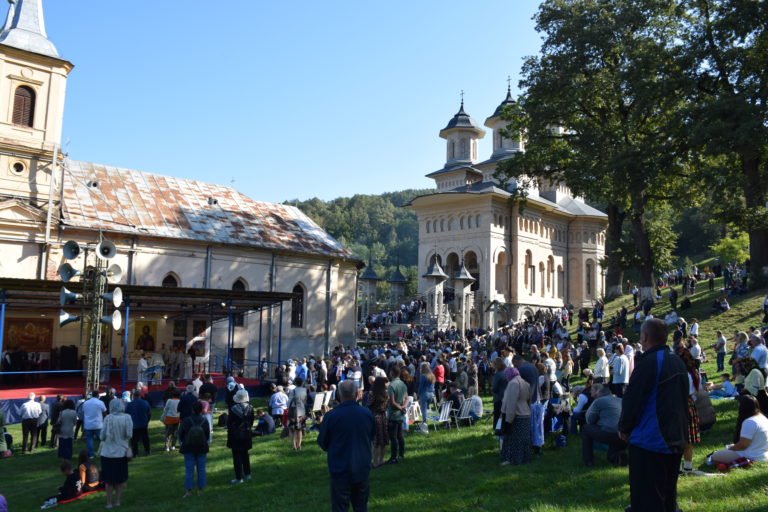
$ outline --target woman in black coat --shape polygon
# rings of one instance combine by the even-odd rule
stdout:
[[[248,392],[241,388],[234,396],[235,405],[231,407],[227,419],[227,447],[231,449],[232,453],[235,477],[230,483],[237,484],[251,478],[250,461],[248,452],[252,447],[251,433],[254,420],[254,411],[249,402]]]

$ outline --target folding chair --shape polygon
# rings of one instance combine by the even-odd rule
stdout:
[[[471,402],[470,400],[464,400],[461,405],[458,411],[454,414],[454,418],[456,422],[457,430],[459,427],[459,422],[462,420],[468,420],[470,426],[472,425],[473,419],[470,414]]]
[[[433,425],[436,431],[437,429],[437,425],[445,423],[448,424],[449,429],[452,420],[451,411],[451,402],[445,400],[440,407],[439,412],[439,416],[430,416],[430,418],[433,422]]]

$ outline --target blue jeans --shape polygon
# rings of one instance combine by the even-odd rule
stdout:
[[[421,410],[422,416],[422,420],[427,423],[427,416],[429,409],[429,404],[433,403],[434,399],[434,395],[426,394],[419,397],[419,402]]]
[[[94,447],[94,438],[98,446],[99,441],[100,443],[100,435],[101,429],[85,429],[84,432],[88,453],[90,458],[95,458]]]
[[[717,372],[723,372],[724,370],[724,365],[725,353],[717,353]]]
[[[199,489],[204,489],[206,486],[206,454],[184,453],[185,473],[185,490],[190,491],[194,488],[194,476],[195,466],[197,469],[197,481]]]

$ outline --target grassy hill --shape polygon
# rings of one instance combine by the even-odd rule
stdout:
[[[586,512],[617,512],[627,506],[629,491],[627,469],[608,466],[601,453],[596,453],[596,467],[586,469],[580,462],[581,442],[573,435],[564,449],[547,448],[533,463],[520,467],[499,467],[498,444],[490,432],[490,420],[484,419],[477,426],[407,436],[407,461],[372,471],[370,510],[386,512],[409,510],[457,512],[465,511]],[[208,488],[201,496],[183,500],[183,458],[176,452],[160,452],[162,427],[156,419],[149,425],[156,454],[131,461],[129,483],[122,510],[172,512],[183,506],[185,512],[236,511],[322,511],[330,509],[325,454],[316,446],[316,433],[308,434],[301,452],[292,452],[288,440],[275,437],[255,441],[252,453],[253,480],[234,487],[228,481],[233,478],[230,452],[224,446],[224,434],[216,429],[208,463]],[[768,511],[768,462],[726,474],[683,477],[679,484],[679,506],[686,512],[749,512]],[[0,460],[0,492],[7,497],[10,510],[31,510],[39,506],[45,497],[52,495],[64,479],[59,475],[54,451],[44,448],[32,455],[15,456],[10,460]],[[710,316],[709,305],[717,294],[703,290],[692,297],[693,307],[683,313],[684,318],[699,317],[704,347],[712,344],[715,330],[722,329],[727,333],[760,323],[763,294],[756,292],[733,300],[731,312]],[[715,403],[719,421],[695,449],[694,466],[710,471],[704,464],[705,456],[730,441],[736,416],[734,401],[720,400]],[[104,508],[104,494],[98,493],[66,507],[87,512]],[[607,305],[609,314],[625,304],[631,305],[631,297],[623,297]],[[21,440],[20,427],[16,425],[9,427],[15,439]],[[654,312],[663,316],[665,309],[663,301]],[[76,442],[75,453],[84,447],[84,441]],[[704,366],[714,376],[714,362]],[[712,362],[714,353],[708,350]]]

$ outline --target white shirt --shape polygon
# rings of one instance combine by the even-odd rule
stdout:
[[[483,416],[483,404],[482,400],[479,396],[475,395],[467,399],[470,401],[469,412],[472,413],[479,418]]]
[[[689,351],[691,355],[694,359],[700,359],[701,355],[701,347],[697,344],[695,345],[691,345],[689,349]]]
[[[606,380],[610,375],[610,368],[608,362],[607,357],[603,356],[598,359],[595,366],[595,371],[594,375],[596,378],[601,377]]]
[[[629,381],[629,365],[626,356],[622,354],[622,355],[614,357],[612,362],[613,374],[613,384],[627,384]]]
[[[738,452],[742,457],[746,457],[755,461],[763,461],[768,460],[768,419],[762,413],[744,420],[739,437],[750,439],[751,443],[746,449]]]
[[[694,323],[689,326],[689,334],[698,336],[699,326],[699,324],[698,323]]]
[[[38,419],[42,413],[42,409],[40,403],[33,400],[29,400],[23,404],[21,408],[21,415],[22,419]]]
[[[577,413],[582,412],[583,408],[587,403],[588,402],[588,398],[585,393],[580,393],[577,399],[577,404],[575,408],[573,409],[573,413]]]
[[[97,398],[92,397],[85,402],[82,407],[84,426],[84,430],[100,430],[103,426],[103,413],[106,412],[106,407],[102,401]]]

